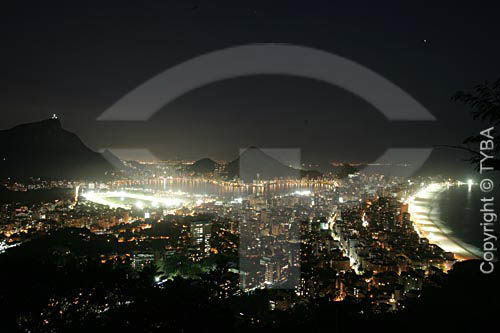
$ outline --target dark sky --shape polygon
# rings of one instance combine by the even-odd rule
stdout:
[[[184,1],[99,1],[32,2],[17,1],[2,8],[1,23],[2,49],[0,103],[2,114],[1,129],[41,119],[57,112],[66,129],[75,132],[93,149],[112,148],[147,148],[163,159],[175,157],[233,159],[240,148],[251,145],[272,148],[301,148],[303,160],[327,160],[372,161],[388,147],[431,147],[437,144],[456,144],[487,126],[473,121],[465,107],[449,99],[456,91],[473,87],[477,83],[498,78],[500,74],[499,5],[478,5],[474,2],[372,1]],[[153,76],[184,61],[211,51],[238,45],[268,42],[301,45],[328,51],[356,62],[382,75],[410,94],[435,115],[437,122],[389,122],[373,107],[360,98],[340,88],[309,79],[271,75],[264,75],[226,80],[194,90],[165,107],[147,122],[99,122],[95,119],[121,97]],[[439,171],[466,166],[454,152],[440,151],[429,159]]]

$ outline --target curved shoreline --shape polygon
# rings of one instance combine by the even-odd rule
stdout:
[[[411,219],[420,236],[429,238],[429,242],[437,245],[446,251],[454,253],[457,259],[462,260],[478,259],[483,256],[480,249],[457,238],[451,235],[452,232],[440,218],[439,209],[439,198],[446,188],[439,184],[431,184],[420,191],[413,197],[409,201],[408,210],[411,215]],[[418,199],[424,202],[419,204]]]

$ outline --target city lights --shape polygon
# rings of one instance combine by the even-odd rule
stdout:
[[[296,191],[295,193],[296,195],[305,196],[309,196],[311,195],[311,191],[307,190],[302,190],[304,191]]]
[[[0,138],[0,296],[2,332],[232,332],[439,332],[490,332],[497,321],[498,258],[500,143],[500,46],[498,39],[500,2],[399,3],[362,2],[248,1],[134,1],[62,3],[10,1],[3,6],[2,76],[3,90]]]
[[[133,206],[140,209],[150,206],[154,208],[159,208],[160,206],[169,207],[179,207],[188,203],[188,201],[182,198],[171,196],[173,197],[160,197],[152,195],[148,195],[137,193],[122,191],[109,191],[95,192],[91,191],[83,194],[82,196],[86,199],[90,201],[108,206],[114,208],[123,208],[127,209],[131,208],[132,204],[127,204],[126,201],[132,200],[136,200]],[[185,194],[177,191],[176,196],[184,196]]]

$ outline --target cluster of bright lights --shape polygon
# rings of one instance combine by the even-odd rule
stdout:
[[[297,195],[303,196],[307,196],[311,195],[311,191],[307,190],[303,190],[305,191],[295,191],[294,194]]]
[[[170,207],[175,206],[179,206],[184,203],[184,200],[176,198],[164,198],[166,199],[161,199],[160,202],[165,206]]]
[[[369,226],[369,222],[367,220],[365,212],[362,217],[362,226],[366,228]]]
[[[18,246],[22,243],[8,244],[4,242],[0,242],[0,254],[5,252],[7,249]]]
[[[86,200],[99,204],[108,206],[112,208],[126,208],[126,206],[113,203],[108,200],[104,197],[92,191],[82,194],[82,195]]]
[[[163,198],[135,193],[130,193],[121,191],[117,192],[110,192],[96,193],[92,191],[82,194],[82,196],[88,200],[100,204],[106,205],[115,208],[119,207],[124,208],[130,208],[124,204],[118,204],[108,199],[111,198],[119,198],[121,202],[127,199],[133,199],[137,200],[134,206],[138,208],[138,209],[142,209],[146,207],[148,202],[150,202],[152,206],[156,208],[161,205],[167,207],[171,207],[180,206],[186,202],[182,199],[173,197]]]

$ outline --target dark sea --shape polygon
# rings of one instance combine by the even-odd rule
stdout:
[[[466,185],[458,186],[454,186],[442,192],[439,198],[440,218],[445,225],[452,231],[452,236],[467,243],[482,249],[483,243],[483,230],[480,224],[484,219],[480,210],[483,206],[482,198],[485,197],[489,198],[494,196],[495,208],[495,212],[500,216],[500,184],[496,183],[496,188],[491,192],[487,194],[483,193],[477,185],[471,187],[471,189]],[[497,221],[496,228],[497,233],[499,230]]]

